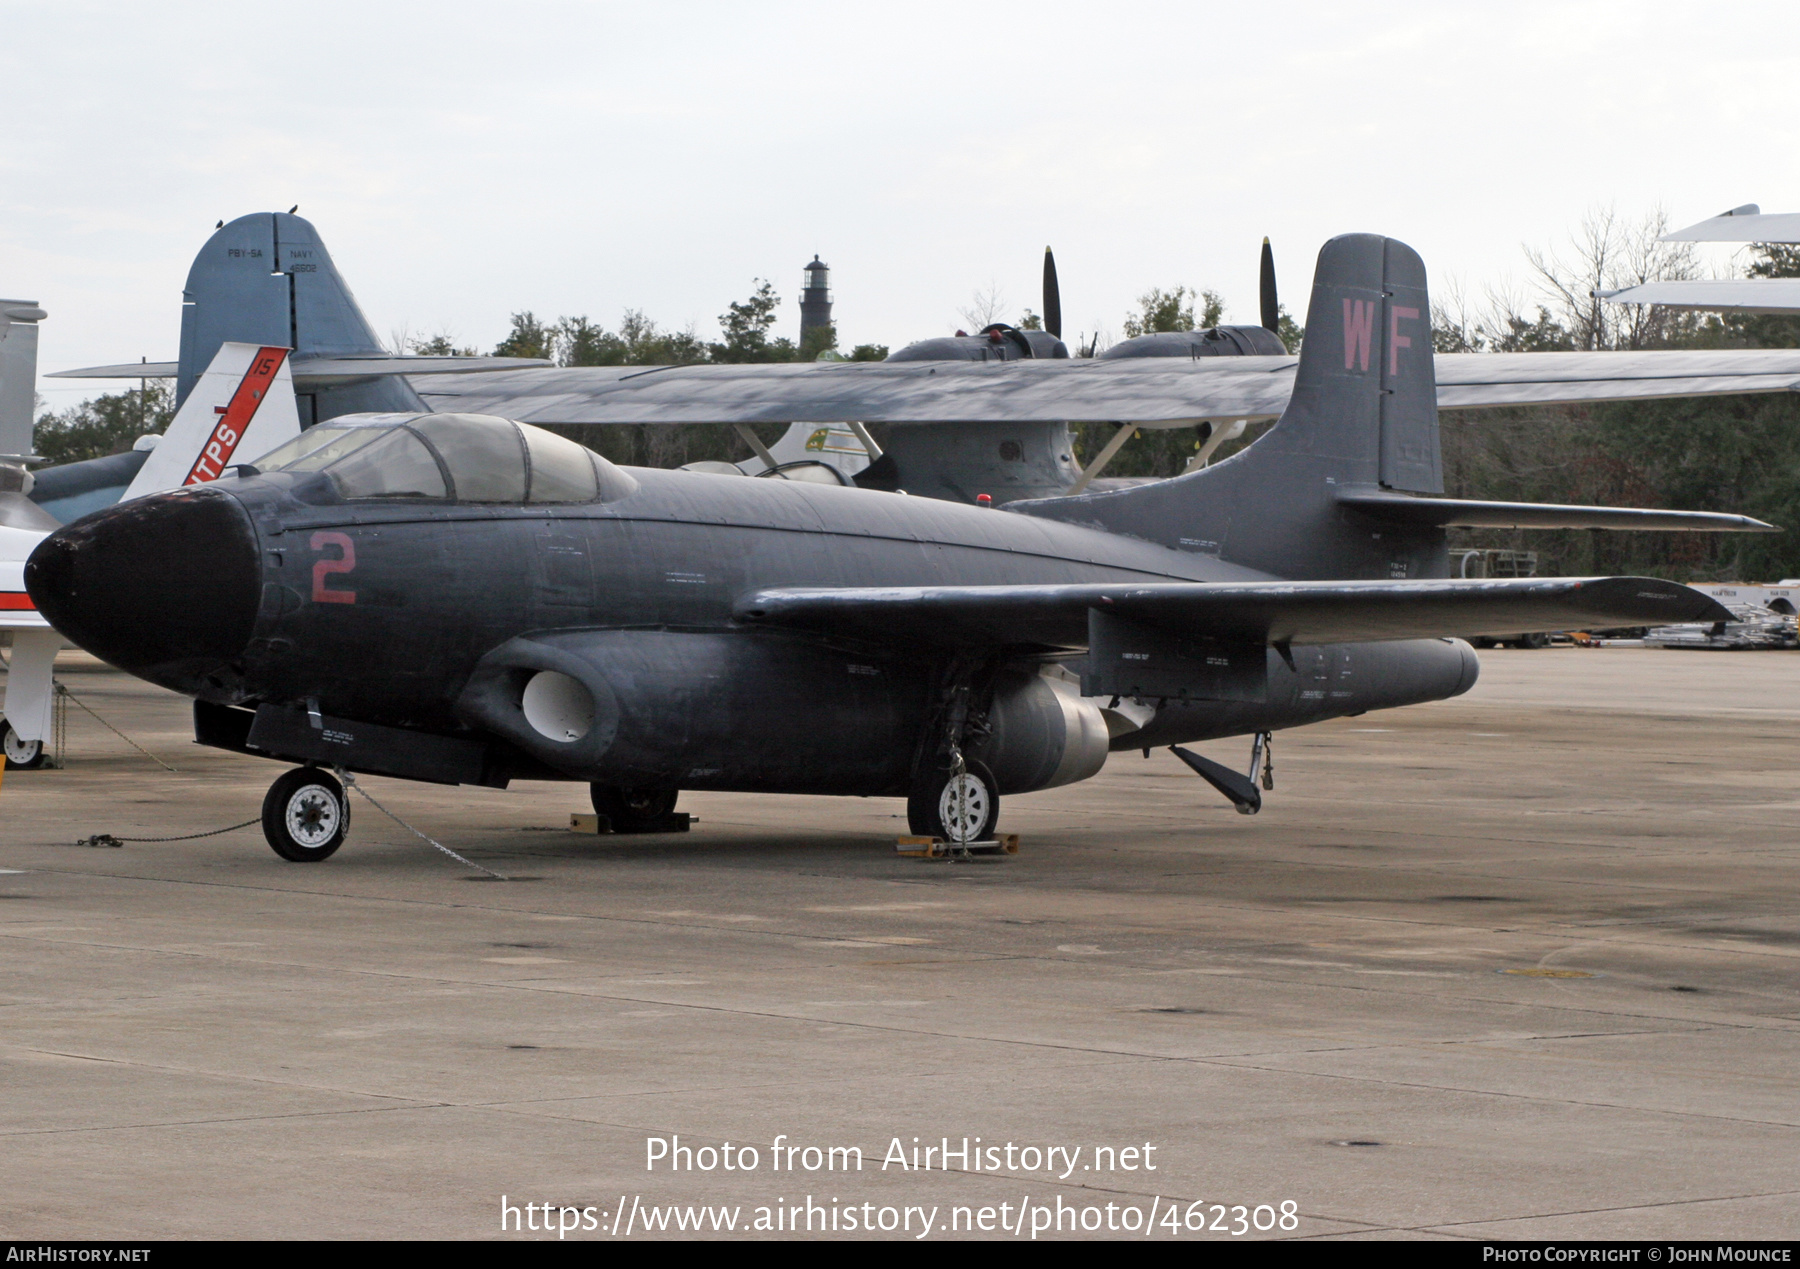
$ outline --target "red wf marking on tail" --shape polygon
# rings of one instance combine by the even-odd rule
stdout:
[[[1367,371],[1369,367],[1373,324],[1376,305],[1374,301],[1345,299],[1343,303],[1344,315],[1344,352],[1346,369],[1352,369],[1360,361],[1360,370]]]
[[[256,412],[266,397],[268,388],[287,355],[286,348],[264,347],[258,351],[228,405],[214,408],[221,415],[206,443],[182,484],[189,485],[215,480],[222,475]]]
[[[1390,311],[1390,337],[1389,341],[1390,359],[1390,377],[1399,377],[1399,350],[1404,347],[1411,347],[1412,341],[1410,337],[1399,335],[1398,324],[1401,319],[1417,320],[1420,315],[1420,310],[1411,307],[1391,306]]]

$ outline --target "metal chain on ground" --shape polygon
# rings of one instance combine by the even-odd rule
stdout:
[[[72,701],[109,730],[122,739],[129,745],[171,773],[177,769],[158,758],[104,719],[63,685],[59,683],[54,686],[58,696]]]
[[[68,704],[69,696],[64,692],[54,696],[52,719],[52,752],[49,765],[54,769],[66,769],[66,751]]]
[[[124,837],[104,833],[77,840],[76,846],[119,847],[127,843],[161,843],[206,838],[245,828],[262,822],[259,816],[250,820],[227,827],[189,835],[138,838]]]
[[[340,767],[333,770],[345,786],[354,790],[379,811],[400,826],[466,867],[485,874],[497,880],[509,880],[504,875],[473,862],[415,828],[384,807],[345,770]]]

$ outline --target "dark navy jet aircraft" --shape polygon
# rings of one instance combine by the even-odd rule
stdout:
[[[1376,235],[1348,235],[1321,250],[1293,394],[1275,427],[1230,460],[1155,485],[984,508],[871,490],[620,467],[551,432],[483,413],[359,413],[328,420],[226,479],[120,504],[58,529],[32,553],[24,577],[32,600],[61,633],[114,666],[193,697],[200,742],[292,763],[265,798],[264,832],[285,859],[324,860],[342,843],[350,814],[336,770],[497,787],[519,778],[583,781],[616,830],[643,828],[670,814],[681,789],[906,797],[913,830],[962,844],[991,836],[1002,797],[1089,778],[1112,752],[1250,734],[1457,695],[1475,683],[1479,663],[1462,635],[1728,619],[1717,602],[1681,585],[1645,578],[1448,581],[1446,524],[1772,531],[1770,525],[1730,515],[1470,502],[1443,498],[1425,268],[1410,247]],[[1259,796],[1244,776],[1177,748],[1198,771],[1247,810]]]

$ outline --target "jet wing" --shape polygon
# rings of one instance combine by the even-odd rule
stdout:
[[[993,362],[814,363],[537,369],[417,377],[411,384],[433,410],[493,413],[536,424],[829,422],[849,420],[884,423],[1126,421],[1153,428],[1191,426],[1199,421],[1278,418],[1292,391],[1295,357],[1245,357]],[[1461,409],[1795,390],[1800,387],[1800,350],[1685,350],[1648,352],[1440,354],[1435,359],[1439,408]]]
[[[1654,578],[1616,577],[1457,581],[1409,581],[1103,584],[762,590],[740,598],[734,616],[747,625],[778,626],[885,642],[925,643],[941,646],[1035,645],[1083,649],[1089,641],[1089,611],[1094,610],[1193,638],[1306,645],[1729,620],[1730,612],[1714,599],[1688,587]]]

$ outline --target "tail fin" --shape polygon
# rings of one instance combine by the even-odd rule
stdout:
[[[47,315],[34,302],[0,299],[0,460],[30,456],[33,431],[38,334],[37,323]]]
[[[298,436],[300,431],[287,348],[228,342],[222,344],[180,408],[161,439],[124,492],[122,500],[219,478],[230,465],[251,461]]]
[[[1299,455],[1338,458],[1337,483],[1370,484],[1413,493],[1435,494],[1443,492],[1429,304],[1424,264],[1415,251],[1396,240],[1362,234],[1337,237],[1326,244],[1319,257],[1293,396],[1270,437],[1272,448]]]
[[[1252,446],[1226,461],[1182,477],[1132,489],[1010,505],[1015,510],[1126,533],[1284,577],[1349,579],[1447,577],[1448,561],[1441,528],[1367,522],[1338,504],[1337,494],[1352,487],[1441,494],[1442,481],[1429,303],[1423,261],[1408,245],[1378,235],[1354,234],[1333,238],[1320,250],[1293,394],[1279,421]]]
[[[183,403],[222,344],[229,340],[289,348],[298,358],[318,354],[382,354],[383,349],[311,223],[291,213],[258,213],[237,218],[214,232],[194,259],[185,286],[176,399]],[[384,376],[309,392],[297,404],[304,424],[343,413],[366,411],[422,411],[425,407],[406,381],[398,376]]]

